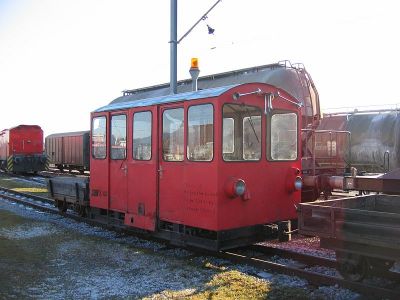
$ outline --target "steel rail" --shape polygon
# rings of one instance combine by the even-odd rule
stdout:
[[[271,270],[291,276],[298,276],[317,286],[324,285],[334,286],[337,285],[343,288],[346,288],[364,295],[387,298],[390,299],[400,299],[400,290],[396,289],[389,289],[357,282],[348,281],[341,278],[310,271],[297,267],[285,265],[261,258],[252,257],[230,251],[226,251],[213,254],[221,258],[238,263],[250,265],[257,268]]]
[[[252,245],[247,248],[253,251],[272,256],[273,255],[277,255],[277,256],[301,262],[306,264],[309,266],[316,266],[314,265],[322,266],[330,268],[337,268],[337,264],[336,260],[328,258],[313,255],[309,254],[301,253],[290,250],[271,247],[255,244],[257,245]]]

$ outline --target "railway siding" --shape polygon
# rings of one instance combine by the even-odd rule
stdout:
[[[28,272],[20,272],[17,264],[9,266],[0,265],[0,271],[3,267],[8,269],[7,277],[1,278],[4,288],[0,292],[0,297],[22,297],[33,296],[39,298],[54,298],[59,297],[79,299],[94,297],[136,297],[150,299],[159,299],[167,296],[184,297],[199,299],[206,299],[211,295],[218,295],[222,297],[254,298],[277,297],[293,297],[297,295],[314,298],[340,294],[344,300],[354,298],[356,294],[336,287],[326,287],[316,288],[308,285],[307,281],[295,277],[264,271],[257,268],[177,248],[170,248],[160,243],[147,241],[130,236],[123,235],[62,217],[57,214],[39,213],[34,209],[8,201],[0,201],[0,238],[8,243],[4,249],[19,246],[18,257],[26,262],[25,270],[35,269],[35,276]],[[15,255],[15,251],[1,254]],[[24,259],[25,254],[31,259]]]

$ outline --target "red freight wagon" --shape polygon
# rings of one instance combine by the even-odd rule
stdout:
[[[90,146],[89,144],[90,136],[89,131],[81,131],[77,132],[59,133],[47,136],[45,140],[45,150],[51,164],[55,165],[55,167],[61,170],[66,169],[73,170],[78,170],[82,173],[89,170],[90,160],[89,150]]]
[[[90,195],[91,213],[120,219],[125,225],[150,231],[157,236],[206,248],[221,249],[236,246],[265,238],[265,234],[271,227],[264,225],[297,218],[295,208],[301,199],[300,156],[301,103],[282,89],[263,83],[248,83],[146,99],[112,103],[92,113],[92,127]]]
[[[11,172],[36,172],[44,170],[47,168],[47,159],[43,151],[43,132],[40,126],[34,125],[20,125],[10,129],[6,129],[0,132],[0,164],[2,169]]]

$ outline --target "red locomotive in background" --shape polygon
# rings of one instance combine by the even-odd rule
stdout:
[[[34,125],[20,125],[9,129],[6,129],[0,132],[0,165],[1,169],[11,172],[30,172],[34,173],[45,170],[47,167],[47,158],[43,151],[44,150],[43,143],[43,132],[40,126]]]

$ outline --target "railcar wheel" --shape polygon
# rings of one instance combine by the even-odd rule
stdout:
[[[331,195],[332,197],[332,190],[328,189],[324,189],[323,194],[324,200],[328,200]]]
[[[87,207],[83,205],[80,205],[78,209],[78,212],[79,216],[84,217],[86,217],[88,214]]]
[[[393,261],[382,259],[370,257],[369,256],[368,260],[370,268],[372,272],[377,271],[383,271],[385,272],[392,268],[395,262],[396,261]]]
[[[366,257],[356,254],[345,252],[340,251],[336,251],[336,257],[338,262],[339,268],[339,273],[342,275],[344,279],[352,281],[357,281],[355,282],[361,281],[367,276],[369,268],[368,265],[368,261]]]
[[[59,212],[64,213],[68,210],[67,209],[68,205],[67,205],[66,201],[61,201],[57,200],[56,203],[56,207],[58,208]]]
[[[87,217],[89,214],[89,210],[87,206],[79,204],[80,203],[74,203],[73,208],[74,211],[81,217]]]
[[[360,196],[365,195],[369,195],[370,193],[370,191],[360,190],[358,194]]]

